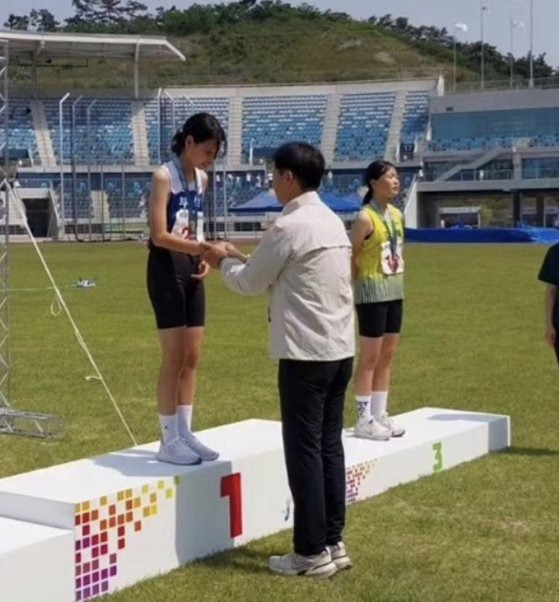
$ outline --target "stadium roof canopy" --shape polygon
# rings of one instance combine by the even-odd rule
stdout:
[[[0,30],[0,44],[6,40],[10,59],[28,60],[31,66],[37,66],[40,62],[56,59],[77,59],[81,58],[127,60],[133,61],[135,66],[135,91],[137,97],[139,86],[139,64],[141,60],[186,60],[185,56],[164,37],[150,36],[95,34],[75,34],[34,32],[7,30]]]

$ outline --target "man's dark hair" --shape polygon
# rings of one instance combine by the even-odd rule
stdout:
[[[320,186],[325,172],[325,161],[321,152],[313,146],[305,142],[290,142],[279,147],[273,155],[274,167],[281,172],[290,170],[301,186],[302,190],[307,191],[317,190]]]
[[[179,156],[184,148],[187,136],[191,136],[196,144],[210,140],[216,140],[219,152],[220,148],[226,144],[226,136],[223,128],[215,116],[205,112],[201,112],[193,115],[188,118],[180,129],[174,135],[171,145],[171,149],[174,154]]]

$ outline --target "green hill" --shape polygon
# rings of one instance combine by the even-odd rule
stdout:
[[[330,22],[289,19],[262,23],[246,22],[227,27],[216,27],[207,33],[169,38],[188,57],[186,62],[161,62],[143,63],[141,67],[141,88],[152,88],[187,85],[229,85],[266,83],[325,82],[363,80],[396,80],[435,77],[442,73],[452,78],[453,52],[439,46],[425,44],[419,49],[417,42],[408,42],[372,24],[351,21],[345,22]],[[82,61],[69,61],[39,68],[38,81],[41,93],[63,89],[91,88],[130,89],[132,79],[132,65],[128,62],[90,60],[86,63]],[[19,68],[16,79],[21,85],[30,77],[26,69]],[[459,78],[468,79],[476,76],[466,68],[459,68]]]

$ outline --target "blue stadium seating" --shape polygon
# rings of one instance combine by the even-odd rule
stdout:
[[[484,136],[482,137],[441,139],[433,140],[429,143],[429,150],[434,151],[473,151],[488,150],[494,148],[510,148],[513,144],[513,138],[510,136]]]
[[[283,143],[294,140],[305,141],[317,146],[321,145],[323,134],[323,128],[326,110],[327,100],[326,95],[300,95],[296,96],[258,97],[245,97],[243,103],[242,153],[247,161],[252,140],[253,158],[269,157],[271,151]]]
[[[72,198],[76,198],[76,216],[78,219],[87,218],[92,214],[91,194],[90,196],[86,177],[82,174],[76,177],[75,186],[75,193],[73,189],[74,184],[71,174],[66,174],[64,179],[65,189],[65,216],[68,220],[72,219],[74,210],[72,202]],[[59,174],[53,177],[45,176],[41,174],[34,174],[18,179],[20,185],[25,188],[51,188],[56,194],[60,194],[60,179]]]
[[[501,110],[449,112],[432,114],[431,120],[433,139],[428,148],[434,151],[479,151],[498,147],[509,148],[520,142],[533,147],[559,147],[559,109],[550,107],[541,108],[513,109],[504,108]]]
[[[395,93],[391,92],[376,93],[348,94],[341,97],[335,154],[335,160],[339,161],[348,160],[370,160],[383,157],[394,107]]]
[[[404,117],[401,132],[401,143],[414,143],[417,137],[425,134],[427,129],[429,114],[428,110],[429,96],[429,92],[425,91],[407,91],[404,113]]]
[[[530,141],[529,147],[555,147],[559,146],[559,134],[541,134],[533,137]]]
[[[76,164],[99,163],[110,165],[130,164],[134,163],[131,104],[130,99],[106,98],[99,98],[90,111],[89,145],[88,138],[86,108],[93,102],[94,98],[82,98],[75,108],[74,152],[73,157]],[[59,99],[48,98],[43,100],[46,116],[55,154],[59,162],[60,152]],[[74,101],[70,98],[63,104],[63,151],[65,164],[72,164],[72,121],[71,106]]]
[[[150,179],[141,176],[135,177],[129,173],[123,182],[122,178],[109,176],[104,181],[104,188],[107,198],[109,209],[109,217],[112,219],[132,218],[139,219],[145,219],[147,211],[147,200],[149,193],[150,183]]]
[[[176,131],[190,115],[200,112],[207,112],[212,114],[219,120],[227,135],[229,118],[229,99],[209,97],[194,98],[178,97],[172,101],[167,97],[163,96],[159,99],[152,99],[144,102],[144,108],[148,140],[149,159],[152,164],[157,164],[160,159],[160,148],[162,163],[170,157],[170,148],[172,139]],[[174,103],[174,110],[175,124],[172,123],[173,109]]]
[[[34,164],[40,164],[40,160],[29,100],[22,98],[14,97],[9,100],[10,107],[9,114],[10,125],[9,142],[10,156],[13,150],[26,152]],[[4,128],[0,128],[0,147],[5,143]]]

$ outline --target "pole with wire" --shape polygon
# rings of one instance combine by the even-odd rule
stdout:
[[[93,100],[86,108],[86,126],[87,130],[86,134],[88,158],[88,191],[90,199],[90,204],[88,212],[88,221],[89,239],[91,242],[92,236],[92,218],[93,200],[92,187],[91,174],[92,152],[90,125],[90,114],[91,110],[97,102],[97,98]]]
[[[60,228],[61,238],[63,241],[65,234],[65,209],[64,202],[65,204],[64,185],[64,150],[63,146],[64,142],[64,131],[63,127],[64,123],[63,114],[63,103],[70,97],[70,93],[68,91],[59,101],[59,145],[60,167],[60,216],[61,224]]]
[[[456,22],[454,25],[453,48],[453,91],[456,92],[457,78],[457,31],[461,31],[464,33],[468,31],[468,26],[464,23],[460,22]]]
[[[82,99],[82,94],[71,104],[71,130],[70,134],[71,150],[71,158],[70,156],[72,175],[72,212],[74,235],[77,242],[78,239],[78,229],[77,206],[77,201],[76,197],[77,193],[76,153],[75,137],[76,123],[76,107]]]
[[[534,87],[534,73],[533,50],[533,27],[534,5],[533,0],[530,0],[530,39],[529,62],[529,87],[532,88]]]
[[[481,0],[480,9],[480,31],[481,35],[480,56],[480,84],[481,90],[485,90],[485,68],[484,45],[484,20],[485,14],[488,10],[484,3],[485,0]]]
[[[514,29],[521,29],[524,27],[524,23],[511,17],[510,20],[510,84],[509,86],[512,90],[514,83]]]

